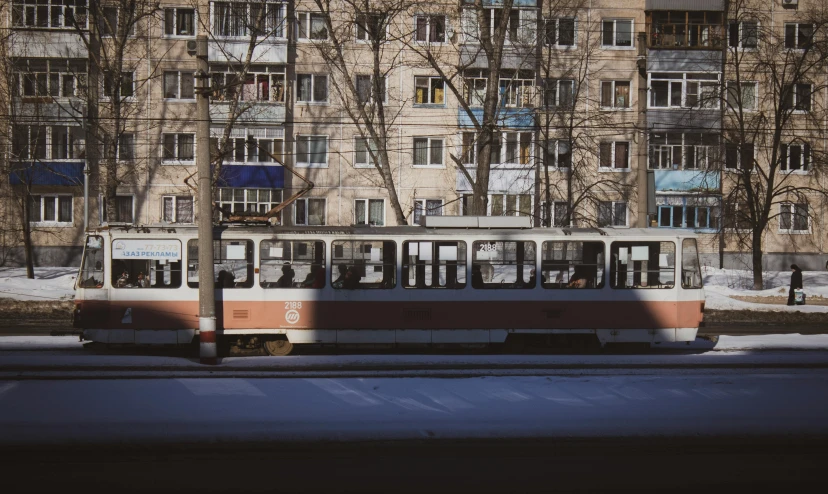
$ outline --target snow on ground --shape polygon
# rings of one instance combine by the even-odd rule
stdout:
[[[766,289],[759,291],[752,290],[752,275],[750,271],[704,267],[703,272],[707,309],[734,310],[828,312],[828,306],[809,305],[799,306],[787,306],[783,304],[769,304],[747,302],[731,298],[735,296],[768,297],[787,297],[790,280],[790,272],[769,271],[764,276]],[[27,279],[23,268],[0,268],[0,298],[9,298],[19,300],[71,300],[74,296],[74,284],[77,271],[76,267],[60,267],[56,268],[35,268],[35,280]],[[812,298],[817,297],[828,298],[828,271],[803,271],[803,283],[807,297]]]

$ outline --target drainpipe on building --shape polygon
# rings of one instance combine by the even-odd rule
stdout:
[[[84,176],[84,232],[86,232],[88,228],[89,216],[89,210],[88,206],[89,196],[89,187],[88,189],[90,170],[87,162],[85,159],[83,172]]]

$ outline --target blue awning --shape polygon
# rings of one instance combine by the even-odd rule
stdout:
[[[218,182],[219,187],[250,188],[259,188],[284,189],[284,169],[282,166],[254,165],[223,165],[221,171]]]
[[[84,181],[83,168],[84,170],[84,162],[18,162],[12,164],[9,176],[11,185],[21,185],[26,184],[44,186],[82,186]]]

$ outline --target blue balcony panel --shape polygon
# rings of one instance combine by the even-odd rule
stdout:
[[[277,165],[224,165],[221,170],[218,182],[219,187],[284,189],[284,167]]]
[[[11,185],[25,185],[23,184],[42,186],[82,186],[84,181],[84,161],[69,162],[61,161],[59,162],[24,162],[12,163],[9,176]]]
[[[720,186],[720,179],[719,172],[711,170],[710,171],[700,170],[655,170],[654,173],[656,192],[667,192],[671,191],[680,192],[711,192],[719,190]]]
[[[497,126],[503,129],[533,129],[535,124],[533,109],[529,108],[501,108],[498,113],[497,120]],[[466,111],[459,107],[458,112],[458,126],[465,129],[474,128],[473,120]],[[483,115],[483,108],[471,110],[477,120],[481,123]]]

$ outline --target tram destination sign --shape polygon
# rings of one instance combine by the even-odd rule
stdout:
[[[114,242],[112,254],[113,259],[161,259],[173,261],[177,261],[181,259],[181,243],[176,240],[153,240],[119,239]]]

